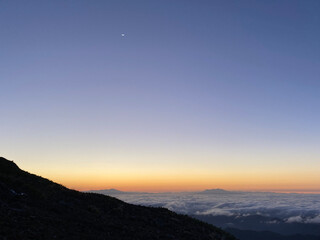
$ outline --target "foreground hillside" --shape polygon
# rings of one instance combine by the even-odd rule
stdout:
[[[111,239],[125,240],[130,239],[179,239],[184,240],[193,239],[230,240],[234,238],[218,228],[183,215],[179,215],[162,208],[154,208],[131,205],[114,198],[92,193],[81,193],[64,187],[51,181],[24,171],[20,170],[16,164],[0,157],[0,240],[24,239]]]

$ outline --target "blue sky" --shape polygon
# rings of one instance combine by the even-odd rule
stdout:
[[[241,187],[213,179],[209,175],[239,176],[234,181],[250,172],[268,175],[267,170],[279,169],[279,177],[283,172],[288,175],[287,182],[291,186],[299,184],[300,179],[290,182],[290,177],[312,175],[319,165],[320,121],[319,104],[320,83],[319,79],[320,67],[320,1],[314,1],[27,1],[0,1],[0,42],[1,46],[0,65],[1,152],[3,156],[19,161],[26,168],[77,188],[83,187],[72,183],[82,175],[99,173],[101,186],[125,174],[132,183],[143,174],[181,178],[181,187],[185,176],[205,176],[203,180],[209,186]],[[303,183],[306,188],[320,188],[320,178],[313,177],[309,184]],[[164,188],[174,188],[173,183],[158,183]],[[142,185],[125,185],[127,189],[142,188]],[[104,175],[115,176],[111,179],[104,179]],[[271,184],[266,176],[266,186]]]

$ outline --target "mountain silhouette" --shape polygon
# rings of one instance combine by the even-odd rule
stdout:
[[[105,239],[111,240],[168,239],[176,239],[187,240],[192,239],[231,240],[236,239],[222,230],[213,226],[187,216],[180,215],[163,208],[155,208],[139,206],[128,204],[115,198],[94,193],[84,193],[69,189],[61,185],[44,178],[34,175],[22,170],[14,163],[0,157],[0,240],[47,239],[92,239],[96,240]]]
[[[116,189],[110,188],[112,189],[108,189],[94,190],[90,190],[85,192],[96,193],[107,195],[111,195],[128,194],[149,194],[146,192],[129,192],[121,191]]]
[[[231,193],[235,193],[233,192],[222,189],[216,188],[218,189],[207,189],[201,192],[198,193],[203,194],[222,194]]]

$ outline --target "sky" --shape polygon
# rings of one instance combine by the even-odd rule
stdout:
[[[81,190],[115,188],[127,191],[190,191],[217,187],[232,190],[290,190],[320,191],[320,98],[320,2],[316,0],[266,1],[147,0],[69,1],[0,1],[0,155],[13,160],[23,169],[58,182],[68,187]]]

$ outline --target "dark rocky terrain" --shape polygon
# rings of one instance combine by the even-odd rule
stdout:
[[[192,239],[231,240],[235,238],[220,229],[192,218],[174,213],[166,209],[145,207],[128,204],[115,198],[93,193],[83,193],[70,189],[46,179],[21,170],[16,164],[0,157],[0,240],[23,239],[92,239],[117,239],[121,240],[132,239],[136,240],[141,239],[176,239],[187,240]]]

